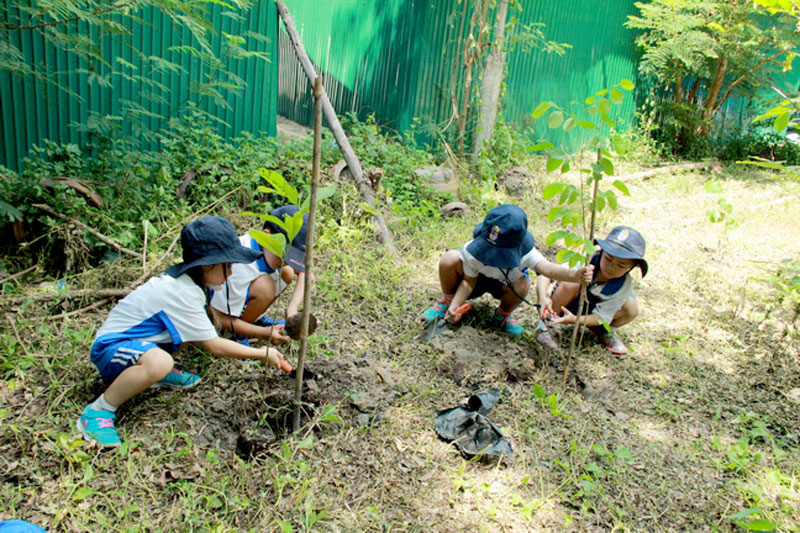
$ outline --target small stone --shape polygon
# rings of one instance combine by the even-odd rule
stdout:
[[[441,214],[445,217],[463,216],[469,212],[469,208],[467,204],[462,202],[452,202],[447,204],[440,209]]]

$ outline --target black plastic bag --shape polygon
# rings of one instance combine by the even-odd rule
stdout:
[[[513,455],[513,449],[496,426],[485,417],[489,411],[499,400],[499,389],[492,389],[470,396],[465,404],[437,412],[435,419],[435,429],[438,436],[446,441],[451,442],[464,454],[469,457],[479,455],[487,457],[509,457]]]

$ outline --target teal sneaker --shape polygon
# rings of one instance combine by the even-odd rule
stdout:
[[[524,329],[516,320],[513,316],[506,316],[496,311],[491,320],[491,325],[506,333],[516,337],[520,337]]]
[[[449,308],[450,302],[446,302],[442,300],[439,300],[431,307],[422,313],[422,317],[426,322],[430,322],[438,318],[444,318],[447,310]]]
[[[115,428],[114,421],[116,417],[116,413],[103,410],[92,410],[88,405],[80,416],[76,421],[76,425],[79,431],[85,440],[94,442],[102,447],[114,448],[121,446],[121,440]]]
[[[201,377],[197,375],[174,368],[165,378],[151,386],[151,388],[157,388],[168,387],[174,389],[188,390],[200,383]]]

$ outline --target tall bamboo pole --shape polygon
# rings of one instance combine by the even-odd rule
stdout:
[[[322,107],[321,103],[323,93],[322,78],[318,76],[315,80],[313,93],[314,99],[314,130],[313,153],[312,175],[306,246],[303,304],[303,313],[300,334],[300,346],[296,371],[293,420],[293,429],[296,433],[300,429],[302,390],[305,358],[310,317],[310,298],[312,287],[313,248],[315,232],[315,223],[317,204],[317,191],[320,179],[321,140],[322,120]]]
[[[564,371],[563,382],[565,385],[569,376],[572,357],[575,349],[578,333],[580,326],[580,320],[583,314],[584,308],[584,303],[587,298],[586,294],[587,290],[585,282],[581,278],[579,301],[574,328],[572,333],[571,340]],[[593,174],[593,183],[592,202],[589,233],[589,240],[594,242],[594,235],[596,212],[596,200],[599,182],[599,178]],[[588,265],[593,254],[588,252],[585,259],[585,264]],[[597,151],[597,161],[599,165],[602,156],[600,148]]]

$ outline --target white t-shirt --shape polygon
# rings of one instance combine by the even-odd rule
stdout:
[[[95,342],[101,339],[106,342],[117,340],[141,340],[163,345],[170,345],[175,349],[184,342],[206,341],[219,336],[205,310],[206,299],[203,290],[192,281],[187,273],[175,278],[165,273],[160,276],[152,278],[123,299],[112,309],[96,335]]]
[[[263,256],[251,263],[232,263],[232,274],[227,278],[227,285],[218,291],[212,291],[211,306],[224,314],[228,315],[228,304],[230,308],[230,316],[239,317],[243,312],[249,299],[249,291],[250,285],[254,280],[263,275],[270,275],[277,285],[277,295],[285,289],[286,285],[280,275],[280,270],[273,270],[267,263]],[[246,233],[238,238],[243,246],[259,251],[263,251],[260,245]],[[228,287],[230,291],[228,296]]]
[[[460,252],[465,277],[476,278],[479,274],[489,278],[497,280],[504,283],[508,282],[512,283],[524,276],[524,269],[534,269],[535,265],[546,258],[534,247],[521,258],[521,262],[520,266],[509,270],[488,266],[477,259],[467,251],[467,247],[472,241],[464,245]]]
[[[589,303],[590,301],[590,313],[597,315],[603,322],[610,323],[614,316],[630,298],[634,295],[632,278],[630,274],[626,274],[622,277],[613,279],[603,283],[597,281],[597,276],[599,269],[599,254],[596,253],[591,262],[595,267],[595,281],[589,284],[587,288]],[[581,267],[576,266],[571,269],[576,270]]]

